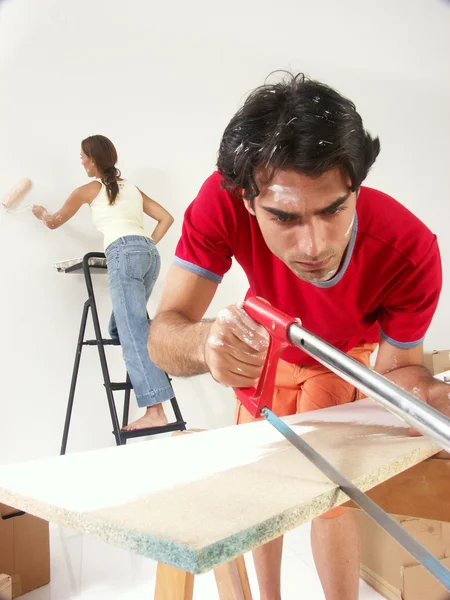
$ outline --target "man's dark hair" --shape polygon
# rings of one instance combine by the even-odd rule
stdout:
[[[217,165],[223,177],[223,186],[252,200],[260,193],[255,178],[255,170],[263,168],[267,169],[267,176],[263,183],[268,184],[278,169],[291,169],[311,177],[321,175],[332,168],[341,167],[350,179],[352,191],[358,190],[380,152],[380,141],[364,130],[363,123],[353,103],[325,84],[310,79],[301,74],[296,75],[288,74],[280,82],[259,87],[251,93],[225,129],[220,146]]]

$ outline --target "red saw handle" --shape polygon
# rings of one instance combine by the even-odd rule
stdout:
[[[288,329],[296,320],[275,308],[265,301],[255,297],[251,297],[244,302],[244,309],[252,319],[266,328],[270,334],[270,338],[268,350],[263,368],[257,387],[235,388],[235,393],[237,397],[253,417],[258,417],[263,407],[271,408],[273,398],[278,359],[282,351],[289,346],[292,345],[288,337]]]

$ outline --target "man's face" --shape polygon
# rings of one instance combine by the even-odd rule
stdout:
[[[265,241],[270,250],[281,260],[301,279],[308,282],[322,282],[331,279],[338,271],[350,238],[355,214],[357,194],[350,191],[350,183],[341,170],[337,168],[324,173],[322,176],[313,178],[291,170],[281,170],[276,173],[269,185],[263,186],[257,173],[256,178],[260,193],[255,199],[252,207],[250,201],[244,198],[247,210],[256,217]]]

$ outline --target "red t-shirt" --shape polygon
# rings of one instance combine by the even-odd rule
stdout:
[[[436,309],[442,284],[440,255],[436,237],[422,222],[397,201],[382,192],[362,186],[358,199],[352,234],[341,269],[330,281],[311,283],[302,281],[279,259],[269,250],[263,238],[256,220],[252,218],[239,198],[221,187],[221,175],[216,171],[204,183],[197,197],[186,210],[181,238],[176,249],[175,264],[218,283],[230,268],[233,256],[246,272],[250,287],[247,296],[255,295],[263,297],[276,307],[291,316],[300,318],[304,327],[345,352],[362,343],[378,341],[380,332],[392,344],[400,348],[414,347],[422,342]],[[289,348],[281,355],[286,361],[302,364],[314,364],[314,359],[296,348]]]

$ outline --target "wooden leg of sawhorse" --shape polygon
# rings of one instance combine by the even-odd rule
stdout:
[[[236,559],[225,564],[219,567],[214,570],[216,582],[220,600],[252,600],[251,592],[243,555]],[[154,600],[193,600],[194,575],[173,567],[158,563],[155,594]]]
[[[167,565],[158,562],[154,600],[192,600],[193,598],[194,576],[195,575]]]
[[[214,570],[215,577],[220,600],[252,600],[252,596],[243,555],[238,558],[222,565]]]

